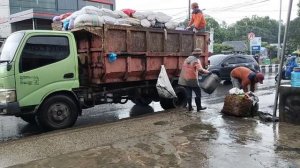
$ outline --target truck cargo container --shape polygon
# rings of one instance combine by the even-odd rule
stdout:
[[[209,33],[195,33],[188,31],[184,31],[118,26],[110,26],[106,25],[102,27],[84,27],[72,30],[72,32],[31,30],[21,31],[14,33],[6,40],[0,59],[0,115],[15,115],[30,123],[38,122],[43,127],[50,130],[66,128],[73,125],[84,109],[90,108],[96,105],[110,103],[119,103],[123,104],[130,100],[139,105],[148,105],[153,101],[159,101],[164,109],[186,106],[186,96],[184,88],[178,85],[177,81],[184,59],[191,54],[194,48],[200,48],[204,51],[201,60],[204,67],[207,63]],[[165,66],[169,78],[179,98],[173,99],[164,99],[159,97],[155,87],[162,64]]]

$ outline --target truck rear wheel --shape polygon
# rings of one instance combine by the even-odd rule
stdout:
[[[45,100],[38,112],[38,119],[39,123],[44,129],[48,130],[52,130],[61,129],[73,126],[75,123],[78,117],[79,110],[73,99],[67,96],[63,95],[55,95]]]
[[[186,107],[187,101],[187,95],[186,91],[184,87],[179,86],[175,88],[175,92],[177,96],[177,98],[171,99],[161,98],[160,103],[163,109],[168,110],[166,109],[179,108]]]
[[[20,116],[21,119],[28,123],[33,125],[37,124],[36,119],[36,115],[32,114],[26,114],[28,115],[24,115]]]

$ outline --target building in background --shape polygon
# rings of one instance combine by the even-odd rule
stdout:
[[[40,29],[44,30],[51,29],[52,18],[57,15],[68,12],[73,12],[80,9],[85,6],[95,6],[101,8],[106,8],[114,10],[115,8],[115,0],[0,0],[0,38],[4,38],[8,36],[13,32],[21,30],[32,29]]]

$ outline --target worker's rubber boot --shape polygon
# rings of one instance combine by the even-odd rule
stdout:
[[[207,109],[206,107],[202,107],[201,104],[201,98],[197,97],[196,96],[195,101],[197,108],[197,112],[199,112],[199,111]]]
[[[188,111],[192,111],[193,110],[192,105],[192,98],[188,98],[187,100],[188,106]]]

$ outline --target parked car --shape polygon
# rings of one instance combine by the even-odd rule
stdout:
[[[234,68],[242,66],[247,67],[253,71],[256,72],[260,72],[260,68],[256,60],[251,55],[231,54],[227,55],[221,54],[217,55],[213,55],[208,58],[209,62],[208,70],[213,73],[218,75],[222,80],[226,80],[227,81],[231,80],[230,75],[231,72]]]

